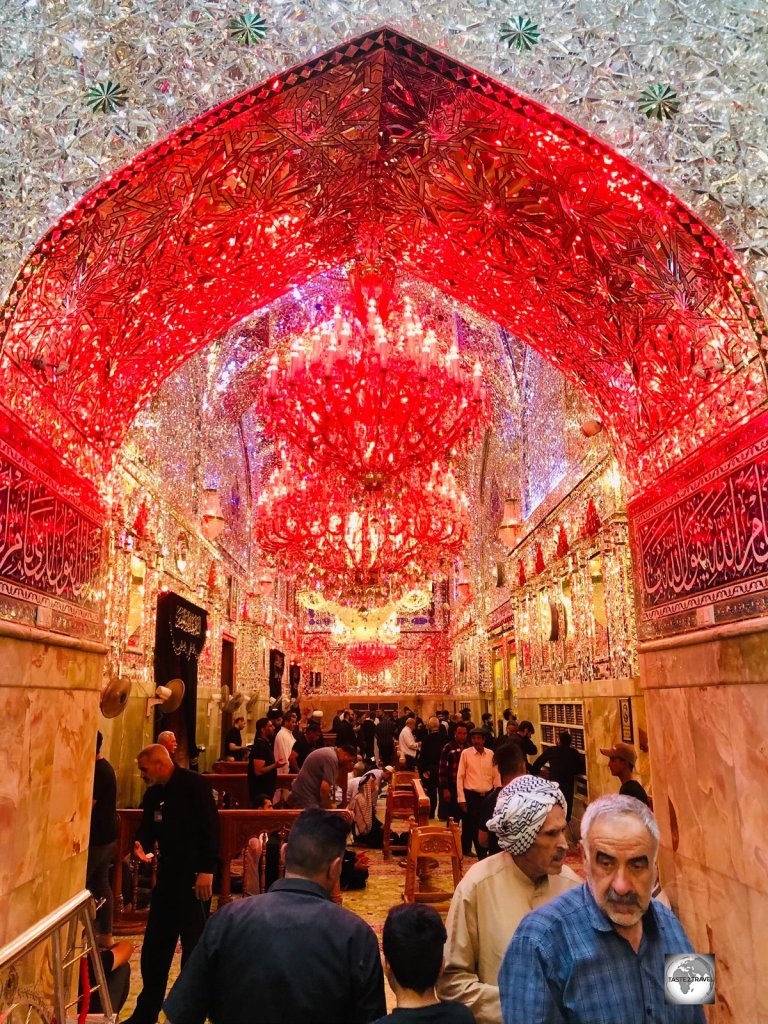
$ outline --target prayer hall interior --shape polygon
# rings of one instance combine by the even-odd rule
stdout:
[[[269,709],[305,708],[330,735],[338,710],[467,716],[503,733],[505,709],[530,724],[540,754],[567,729],[586,766],[575,782],[571,860],[588,802],[619,789],[604,751],[628,743],[660,828],[659,881],[697,951],[716,955],[718,996],[706,1015],[711,1024],[768,1024],[756,982],[768,953],[768,605],[768,388],[765,22],[756,10],[722,0],[584,2],[543,0],[528,11],[450,1],[229,5],[151,0],[137,6],[71,2],[66,11],[30,4],[8,7],[0,109],[0,271],[4,299],[0,356],[0,812],[0,1018],[12,1004],[53,1021],[73,902],[85,886],[97,730],[116,776],[120,832],[113,870],[117,932],[142,938],[129,854],[143,792],[135,755],[166,730],[177,736],[176,762],[206,775],[230,813],[249,808],[246,780],[227,761],[226,735],[241,716],[243,747]],[[407,854],[371,850],[368,888],[342,900],[378,927],[405,890]]]

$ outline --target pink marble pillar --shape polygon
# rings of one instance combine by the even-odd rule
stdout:
[[[760,997],[758,981],[768,954],[768,722],[768,631],[755,633],[756,620],[641,646],[641,683],[646,693],[655,809],[662,832],[661,868],[665,889],[698,951],[716,953],[717,1002],[709,1017],[713,1024],[768,1024],[768,1005]],[[739,628],[752,630],[738,635]]]
[[[0,861],[0,944],[5,944],[84,887],[100,684],[104,648],[97,644],[63,638],[51,644],[41,630],[15,628],[10,623],[0,636],[0,833],[3,839]]]

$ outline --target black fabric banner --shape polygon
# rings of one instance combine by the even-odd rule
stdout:
[[[207,612],[176,594],[169,591],[158,596],[154,667],[155,683],[162,686],[175,677],[182,679],[185,685],[185,693],[179,712],[185,725],[186,743],[190,764],[196,759],[198,752],[196,741],[196,715],[198,671],[198,658],[205,645],[207,629]],[[183,738],[177,737],[181,745]]]
[[[284,671],[285,659],[284,653],[278,649],[270,649],[269,691],[271,699],[279,698],[282,694],[282,680]]]
[[[296,664],[291,664],[289,669],[290,699],[297,699],[299,694],[299,688],[301,673],[300,665]]]

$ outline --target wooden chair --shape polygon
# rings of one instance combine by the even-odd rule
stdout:
[[[419,826],[413,822],[410,829],[403,900],[413,904],[421,902],[435,905],[436,909],[447,910],[456,887],[462,876],[463,868],[460,827],[450,819],[446,825],[433,825]],[[435,887],[434,862],[438,862],[437,867],[448,866],[453,883],[451,889]],[[439,877],[446,879],[447,871]]]
[[[413,781],[418,778],[416,772],[401,770],[397,770],[393,772],[389,787],[390,790],[411,790]]]
[[[111,882],[113,893],[113,932],[118,935],[140,933],[144,930],[148,916],[148,906],[138,910],[139,882],[139,875],[142,868],[141,863],[133,855],[135,836],[142,818],[142,811],[138,809],[121,809],[117,811],[118,823],[118,835],[112,871]],[[152,861],[149,885],[152,889],[156,881],[157,857]],[[124,873],[126,869],[130,874],[130,884],[128,901],[124,896]]]
[[[414,815],[414,797],[412,783],[408,789],[397,789],[390,784],[387,793],[382,847],[384,860],[389,860],[393,849],[403,853],[407,848],[407,843],[391,843],[392,828],[394,821],[405,822],[410,826]]]

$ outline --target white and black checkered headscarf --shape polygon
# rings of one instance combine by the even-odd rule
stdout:
[[[555,783],[529,774],[515,778],[502,789],[498,796],[493,817],[486,824],[497,836],[500,848],[514,855],[523,854],[530,848],[540,832],[547,814],[557,802],[565,812],[567,807],[565,799],[559,787]]]

